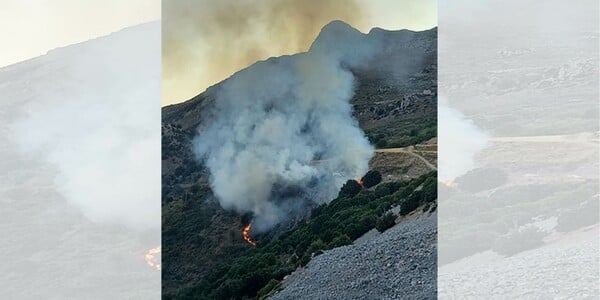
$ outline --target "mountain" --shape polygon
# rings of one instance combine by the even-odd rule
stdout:
[[[364,36],[342,22],[334,22],[324,28],[308,53],[324,47],[333,51],[331,55],[350,56],[360,54],[357,47],[368,47],[373,43],[379,43],[372,54],[364,62],[342,65],[354,76],[354,91],[350,100],[352,115],[377,149],[369,165],[382,173],[383,183],[372,189],[377,191],[373,199],[374,204],[383,194],[406,193],[401,198],[389,197],[381,201],[382,208],[415,195],[426,180],[429,188],[436,162],[437,52],[437,29],[416,32],[407,30],[391,31],[375,28]],[[219,92],[230,78],[185,102],[164,107],[162,116],[163,256],[163,290],[167,298],[188,295],[199,295],[201,289],[223,268],[228,268],[235,258],[250,257],[272,245],[285,242],[291,236],[305,231],[300,220],[274,228],[270,233],[255,236],[259,241],[258,248],[251,248],[242,238],[241,230],[249,221],[248,216],[222,209],[214,195],[209,182],[210,172],[195,156],[191,141],[205,128],[203,121],[217,100]],[[370,212],[371,208],[365,207],[365,212],[368,216],[367,229],[373,228],[378,216],[386,211]],[[344,201],[353,201],[349,198],[340,197],[331,203],[345,207]],[[337,210],[326,209],[325,215],[334,214]],[[313,210],[309,222],[317,216]],[[370,190],[360,194],[367,197]],[[258,288],[265,284],[258,282]],[[283,275],[293,270],[286,270]]]

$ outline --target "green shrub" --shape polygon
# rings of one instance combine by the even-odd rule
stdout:
[[[332,249],[335,248],[351,244],[353,242],[352,241],[349,236],[345,234],[342,234],[336,237],[329,243],[328,248]]]
[[[399,214],[403,216],[404,216],[415,210],[419,205],[419,198],[416,196],[412,196],[416,194],[414,193],[402,202],[401,201]]]
[[[339,196],[328,204],[324,204],[314,209],[311,217],[298,223],[292,228],[273,240],[264,240],[258,246],[250,248],[246,245],[223,251],[227,256],[204,276],[200,282],[173,295],[174,298],[203,299],[226,299],[261,298],[269,294],[273,289],[277,280],[281,280],[298,267],[307,265],[312,258],[325,250],[350,244],[357,238],[374,228],[383,229],[385,222],[393,222],[393,216],[384,215],[390,207],[410,199],[418,203],[420,199],[426,199],[430,193],[425,192],[415,193],[414,190],[421,185],[430,186],[424,182],[435,182],[435,171],[417,178],[404,182],[391,182],[379,184],[376,188],[368,190],[360,187],[356,181],[350,179],[342,189]],[[177,237],[182,239],[195,235],[189,234]]]
[[[272,291],[279,285],[279,281],[275,279],[271,279],[264,287],[259,290],[258,294],[259,298],[265,297],[268,294]]]
[[[437,203],[433,203],[431,208],[429,212],[432,213],[436,211],[437,207]]]
[[[320,250],[326,250],[328,249],[326,244],[320,239],[317,239],[317,240],[311,243],[309,247],[307,252],[311,254]]]
[[[299,265],[302,267],[306,266],[310,260],[311,258],[309,254],[307,253],[306,253],[300,258],[299,263]]]
[[[381,173],[377,171],[373,170],[369,170],[362,178],[362,181],[363,187],[368,188],[372,187],[380,183],[382,179]]]
[[[379,148],[385,148],[387,145],[387,141],[385,139],[381,139],[376,142],[376,147]]]
[[[388,212],[386,214],[379,218],[376,224],[376,228],[379,232],[383,232],[388,229],[394,226],[396,217],[394,214]]]
[[[353,197],[361,191],[362,187],[356,180],[348,180],[342,187],[339,193],[339,197],[345,197],[349,198]]]

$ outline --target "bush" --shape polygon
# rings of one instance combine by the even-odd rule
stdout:
[[[374,212],[369,212],[360,217],[359,222],[359,223],[362,228],[363,233],[365,233],[374,227],[377,221],[377,217]]]
[[[327,245],[320,239],[318,239],[310,244],[310,245],[307,252],[312,254],[313,253],[322,250],[327,250]]]
[[[265,297],[268,294],[272,291],[279,285],[279,281],[274,279],[271,279],[264,287],[259,290],[258,294],[259,298]]]
[[[373,170],[369,170],[362,178],[363,187],[368,188],[372,187],[380,183],[382,179],[380,172]]]
[[[299,265],[302,267],[306,266],[310,261],[311,257],[308,253],[306,253],[300,258],[299,263]]]
[[[427,212],[430,208],[430,203],[427,203],[423,206],[422,211],[423,212]]]
[[[379,148],[385,148],[387,145],[387,141],[384,139],[379,140],[376,144],[376,147]]]
[[[336,237],[329,243],[328,247],[331,249],[351,244],[353,242],[352,241],[348,235],[344,234],[343,234]]]
[[[436,211],[437,207],[437,203],[433,203],[431,206],[431,208],[429,212],[432,213]]]
[[[409,198],[418,200],[423,198],[428,193],[414,193],[415,189],[427,182],[434,182],[436,175],[434,171],[418,178],[405,182],[391,182],[379,184],[375,189],[363,189],[355,180],[349,180],[340,192],[340,197],[313,210],[313,215],[304,221],[296,223],[292,228],[273,240],[259,244],[257,247],[249,248],[243,243],[243,252],[235,249],[224,251],[230,254],[208,272],[201,282],[187,289],[182,290],[172,297],[176,298],[199,299],[236,299],[253,298],[263,299],[279,286],[274,282],[279,281],[299,267],[308,264],[312,257],[317,256],[325,250],[350,244],[355,239],[376,227],[384,228],[384,220],[389,222],[390,216],[384,216],[392,205],[398,205]],[[199,220],[211,220],[203,214]],[[171,238],[185,238],[185,236],[171,236]],[[251,216],[245,216],[241,219],[249,219]]]
[[[386,213],[385,215],[379,218],[376,224],[376,228],[379,232],[383,232],[388,229],[394,226],[396,217],[394,214],[390,213]]]
[[[339,193],[339,197],[345,197],[349,198],[353,197],[357,194],[359,193],[362,188],[362,186],[355,180],[348,180],[342,187]]]
[[[419,205],[419,199],[418,195],[414,195],[417,193],[415,192],[410,196],[403,201],[402,202],[401,201],[399,214],[403,216],[408,214],[416,209]]]

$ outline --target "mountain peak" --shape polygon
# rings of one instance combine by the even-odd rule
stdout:
[[[331,51],[340,47],[340,45],[344,45],[360,43],[364,39],[365,35],[348,24],[339,20],[335,20],[324,26],[310,48],[310,52],[321,51]]]
[[[309,52],[319,55],[324,55],[332,57],[344,64],[349,65],[355,65],[371,55],[381,46],[378,39],[371,39],[368,35],[364,34],[342,21],[337,20],[331,22],[322,28],[319,34],[311,46]]]

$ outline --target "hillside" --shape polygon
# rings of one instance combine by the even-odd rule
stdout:
[[[202,123],[203,113],[212,107],[221,84],[217,84],[199,95],[183,103],[164,107],[162,116],[163,212],[163,290],[168,297],[200,289],[219,276],[213,271],[227,265],[235,257],[249,257],[262,245],[268,248],[271,243],[283,242],[278,236],[292,226],[292,230],[301,230],[301,222],[280,226],[273,230],[280,233],[257,236],[259,247],[252,248],[242,240],[241,229],[249,221],[247,217],[222,209],[209,186],[209,171],[193,156],[192,141]],[[355,78],[355,91],[351,101],[352,113],[371,141],[379,148],[399,148],[426,142],[430,145],[417,149],[418,156],[411,151],[376,152],[369,166],[381,172],[385,184],[403,184],[432,170],[420,157],[435,165],[435,147],[436,121],[437,29],[420,32],[373,29],[367,36],[377,36],[385,44],[368,63],[349,68]],[[375,208],[366,208],[365,213],[372,212],[375,220],[369,217],[364,232],[374,227],[374,222],[386,209],[375,212]],[[414,192],[415,186],[402,197],[395,200],[397,205]],[[283,270],[281,276],[293,271],[295,264],[290,264],[292,268]],[[347,48],[353,45],[340,45]]]

